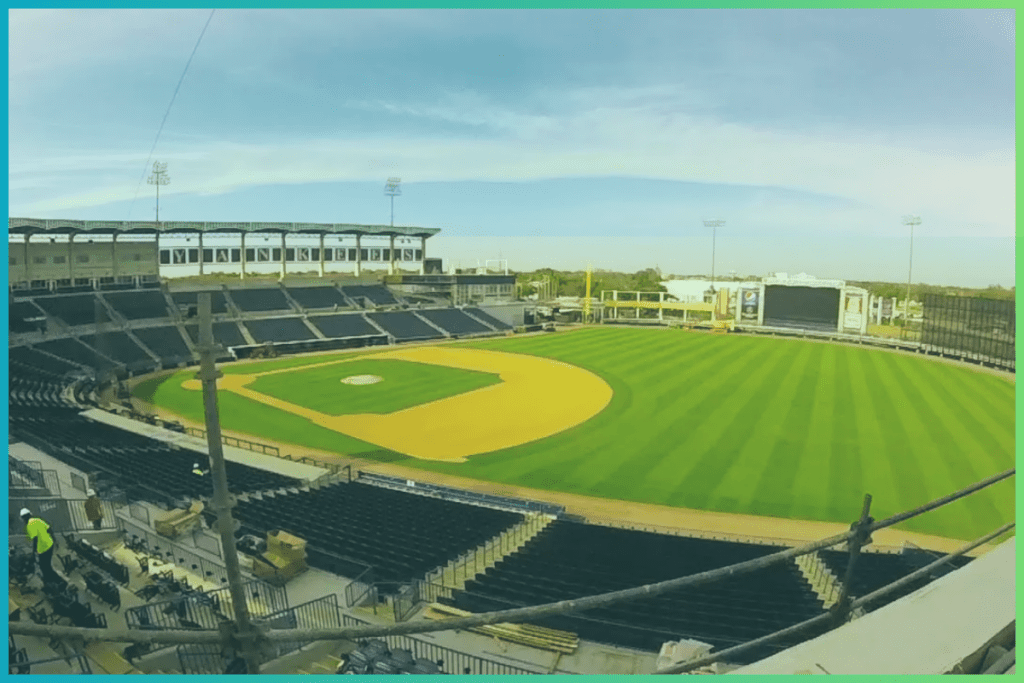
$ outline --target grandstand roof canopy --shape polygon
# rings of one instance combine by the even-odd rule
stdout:
[[[108,221],[53,219],[9,218],[9,234],[28,235],[123,234],[223,233],[275,233],[298,234],[347,234],[369,236],[421,237],[428,238],[439,233],[439,228],[373,225],[257,222],[202,222]]]

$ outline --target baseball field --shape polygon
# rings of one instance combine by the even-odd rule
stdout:
[[[1001,377],[918,356],[803,340],[607,327],[535,336],[280,359],[223,366],[219,400],[223,428],[255,438],[504,484],[641,503],[793,519],[847,523],[857,517],[864,493],[873,495],[872,514],[876,519],[917,505],[1014,466],[1015,384]],[[1014,517],[1014,479],[903,524],[904,530],[970,540]],[[135,388],[135,396],[191,421],[202,421],[202,406],[194,369],[144,381]]]

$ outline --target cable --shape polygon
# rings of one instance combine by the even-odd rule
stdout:
[[[132,209],[137,198],[157,145],[170,112],[185,77],[190,67],[193,58],[213,17],[216,10],[213,9],[205,24],[189,57],[166,110],[147,160],[133,199],[129,207],[127,220],[130,220]]]

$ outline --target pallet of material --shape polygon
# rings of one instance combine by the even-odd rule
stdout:
[[[569,654],[574,653],[579,646],[579,636],[574,633],[527,624],[513,624],[501,623],[470,628],[466,630],[502,640],[539,649]],[[471,612],[437,603],[431,603],[423,614],[427,619],[438,620],[461,617],[474,616]]]

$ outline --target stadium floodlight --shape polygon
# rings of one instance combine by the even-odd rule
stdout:
[[[156,185],[156,222],[159,223],[159,186],[166,185],[170,184],[170,178],[167,174],[167,162],[154,162],[152,175],[147,180],[148,184]]]
[[[394,227],[394,196],[401,196],[401,189],[400,187],[401,179],[396,177],[392,177],[387,180],[384,193],[391,198],[391,227]]]
[[[908,280],[907,293],[905,303],[904,332],[908,331],[909,321],[909,305],[912,277],[913,236],[914,226],[922,224],[920,216],[907,215],[903,217],[902,224],[910,226],[910,250],[908,270]]]
[[[717,228],[725,225],[725,220],[704,220],[703,222],[705,227],[709,227],[713,228],[713,242],[712,261],[711,284],[711,291],[713,295],[715,291],[714,285],[715,279],[715,254],[716,236]]]

